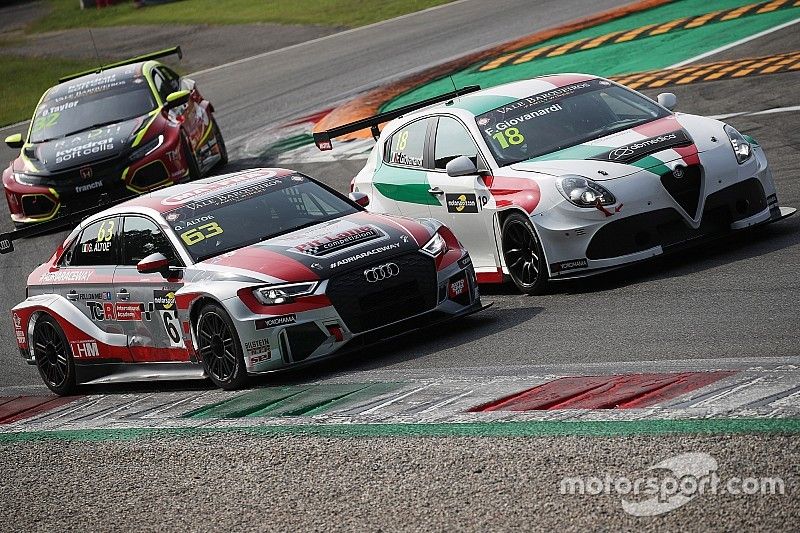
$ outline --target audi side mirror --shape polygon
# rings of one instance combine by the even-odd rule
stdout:
[[[348,196],[351,200],[357,204],[362,207],[367,207],[370,202],[369,198],[366,193],[360,192],[351,192]]]
[[[161,253],[153,253],[144,258],[137,263],[137,271],[142,274],[149,274],[159,272],[163,274],[168,272],[170,267],[168,259]]]
[[[474,175],[479,174],[476,164],[468,157],[462,155],[453,159],[446,164],[446,171],[449,177],[454,177]]]
[[[660,105],[666,108],[671,111],[676,107],[677,103],[677,98],[675,94],[667,92],[661,93],[657,96],[657,100]]]
[[[181,90],[172,93],[167,96],[164,106],[167,109],[171,109],[188,103],[190,96],[190,91],[186,90]]]

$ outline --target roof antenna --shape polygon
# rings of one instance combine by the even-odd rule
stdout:
[[[87,28],[88,31],[92,42],[97,62],[98,65],[97,70],[98,73],[102,71],[102,64],[100,59],[98,50],[92,33],[91,28]]]
[[[448,76],[454,89],[454,92],[458,92],[457,86],[456,85],[452,76],[452,74],[448,75]]]

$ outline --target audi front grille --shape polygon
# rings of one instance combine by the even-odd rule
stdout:
[[[373,264],[343,273],[330,279],[328,284],[327,295],[349,329],[355,333],[367,331],[420,314],[433,309],[437,303],[438,287],[435,263],[433,259],[421,253],[413,253],[380,261]]]

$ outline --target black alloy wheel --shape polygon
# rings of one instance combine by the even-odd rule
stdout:
[[[505,262],[512,280],[521,292],[528,294],[542,294],[547,286],[548,276],[544,255],[541,244],[529,218],[517,213],[512,213],[504,220],[501,236],[502,246]]]
[[[233,323],[226,312],[219,306],[215,304],[209,304],[201,311],[197,324],[197,330],[198,351],[203,363],[206,373],[215,385],[226,390],[233,390],[241,387],[246,381],[247,375],[242,355],[241,345]]]
[[[41,376],[48,388],[58,395],[68,395],[74,391],[76,384],[74,363],[70,347],[61,328],[53,318],[47,315],[43,315],[36,321],[31,339],[36,365]]]

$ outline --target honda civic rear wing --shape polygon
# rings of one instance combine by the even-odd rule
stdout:
[[[169,48],[117,62],[102,66],[92,69],[69,75],[59,78],[59,84],[68,81],[87,75],[101,72],[113,68],[126,65],[153,60],[172,55],[177,55],[178,59],[182,59],[182,52],[180,46]]]
[[[411,112],[467,94],[480,90],[480,86],[472,85],[447,93],[389,111],[320,132],[313,133],[314,142],[320,151],[332,150],[332,139],[339,136],[369,128],[376,141],[380,134],[378,126]]]

